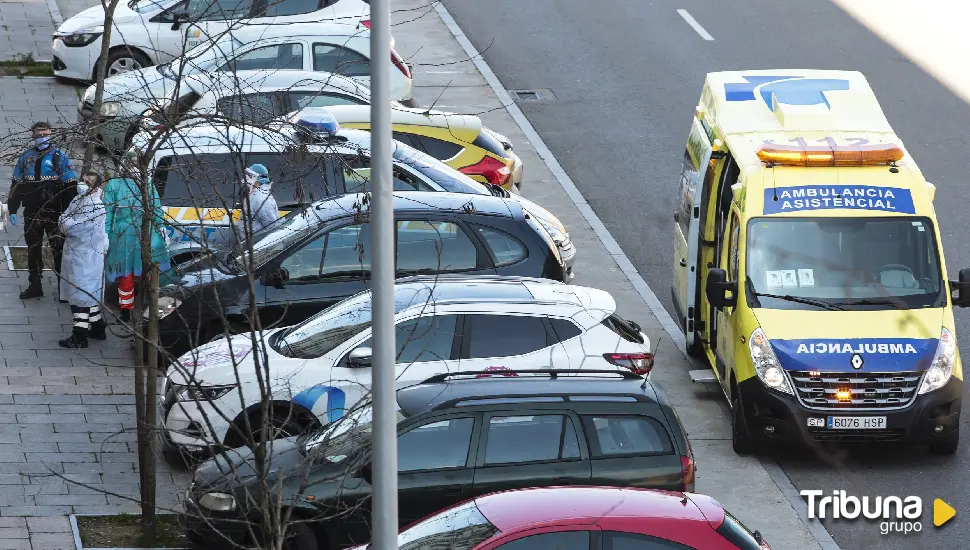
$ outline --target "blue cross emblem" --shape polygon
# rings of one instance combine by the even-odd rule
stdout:
[[[757,76],[744,76],[745,83],[725,83],[726,100],[730,102],[756,100],[755,90],[760,86],[759,92],[762,99],[772,112],[773,107],[771,98],[773,94],[779,103],[793,105],[816,105],[823,104],[828,108],[831,107],[824,93],[830,91],[849,90],[849,80],[839,79],[825,79],[807,78],[796,76]]]

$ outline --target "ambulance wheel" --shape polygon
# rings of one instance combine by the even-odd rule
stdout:
[[[957,451],[959,443],[959,431],[956,431],[948,438],[938,441],[931,442],[929,445],[930,452],[933,454],[946,455],[952,455]]]
[[[747,455],[753,453],[753,448],[747,427],[740,399],[737,390],[737,386],[734,385],[732,395],[732,446],[736,454],[741,455]]]
[[[706,355],[702,345],[699,338],[696,335],[693,344],[687,345],[686,350],[688,356],[692,358],[701,359],[706,359]]]

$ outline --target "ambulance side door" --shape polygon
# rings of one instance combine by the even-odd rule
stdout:
[[[687,349],[692,355],[698,350],[700,341],[695,342],[695,335],[699,328],[696,322],[700,320],[699,310],[700,282],[698,275],[699,241],[703,231],[702,206],[706,198],[699,184],[704,181],[713,150],[709,139],[700,121],[695,116],[689,136],[680,178],[679,194],[674,216],[675,226],[674,231],[673,284],[672,292],[674,305],[678,319],[685,333]]]
[[[716,313],[716,327],[715,368],[722,386],[729,392],[729,377],[728,367],[734,364],[735,348],[740,325],[737,306],[723,308]],[[730,222],[725,234],[726,242],[722,248],[719,266],[726,271],[728,281],[738,281],[740,276],[740,249],[741,226],[739,212],[733,207],[730,214]]]
[[[722,267],[721,262],[723,252],[727,247],[729,237],[728,224],[733,198],[732,185],[737,181],[739,170],[732,156],[727,152],[718,152],[711,161],[708,176],[705,180],[704,189],[707,198],[701,215],[704,222],[704,230],[700,237],[700,288],[702,293],[706,287],[710,268]],[[700,312],[700,317],[704,341],[708,344],[710,362],[716,366],[719,324],[719,318],[716,308],[706,302]]]

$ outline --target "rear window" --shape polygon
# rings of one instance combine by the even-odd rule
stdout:
[[[326,156],[297,151],[283,153],[253,153],[234,155],[217,153],[167,157],[160,159],[152,176],[163,204],[168,207],[193,206],[215,208],[232,207],[241,197],[244,169],[254,163],[263,164],[268,169],[273,184],[272,193],[282,211],[338,194],[332,177],[326,177],[328,165]]]
[[[763,548],[754,534],[745,527],[739,520],[725,510],[723,523],[715,530],[735,547],[741,550],[762,550]]]
[[[602,321],[601,323],[625,340],[631,342],[642,344],[644,343],[644,339],[640,333],[639,327],[635,327],[631,322],[625,320],[617,315],[613,314]]]
[[[502,144],[487,131],[483,130],[472,144],[503,158],[509,158],[509,155]]]
[[[591,438],[591,453],[594,458],[608,458],[641,455],[666,455],[673,454],[672,442],[664,426],[654,418],[642,416],[605,415],[601,416],[583,415],[582,420],[587,433]]]

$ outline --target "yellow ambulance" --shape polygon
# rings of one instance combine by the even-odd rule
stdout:
[[[690,372],[693,381],[718,383],[731,403],[734,450],[740,454],[755,452],[777,442],[798,443],[892,441],[929,445],[931,452],[949,454],[957,451],[963,383],[952,307],[970,305],[970,269],[960,271],[959,282],[949,282],[933,203],[935,186],[927,182],[886,119],[865,77],[859,72],[809,70],[759,70],[708,74],[689,134],[675,207],[673,302],[686,336],[687,351],[713,368]]]

